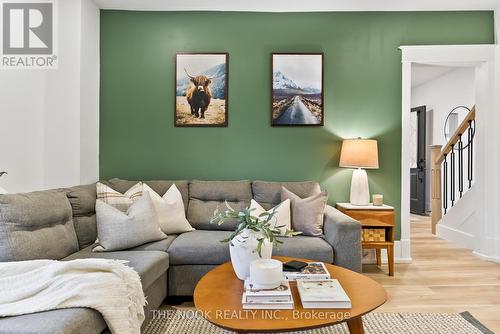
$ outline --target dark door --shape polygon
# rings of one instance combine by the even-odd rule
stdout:
[[[410,189],[410,209],[411,213],[420,214],[425,214],[426,212],[425,208],[426,204],[426,106],[420,106],[422,107],[412,108],[411,111],[417,113],[417,156],[416,158],[417,164],[416,168],[410,168],[410,180],[411,184]]]

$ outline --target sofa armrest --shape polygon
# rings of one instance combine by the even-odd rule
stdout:
[[[327,205],[324,217],[324,233],[325,239],[332,247],[334,251],[334,264],[357,272],[361,272],[362,249],[361,246],[361,226],[359,222],[353,219],[331,206]]]

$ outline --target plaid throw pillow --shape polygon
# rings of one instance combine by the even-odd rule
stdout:
[[[143,191],[143,185],[141,181],[132,187],[123,194],[102,183],[98,182],[96,185],[97,199],[101,200],[105,203],[123,212],[126,212],[132,204],[142,197]]]

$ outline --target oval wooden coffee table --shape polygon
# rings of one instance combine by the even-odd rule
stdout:
[[[351,334],[364,333],[361,316],[381,306],[387,299],[387,295],[383,287],[373,280],[360,274],[334,265],[325,264],[332,278],[338,279],[344,289],[352,301],[352,309],[303,309],[295,282],[291,283],[295,307],[293,310],[243,310],[242,305],[243,282],[236,277],[230,261],[215,268],[206,274],[198,283],[194,292],[194,302],[196,309],[202,313],[208,321],[222,328],[240,333],[253,332],[280,332],[311,329],[346,322]],[[306,262],[314,262],[310,260],[281,257],[272,257],[283,262],[298,260]]]

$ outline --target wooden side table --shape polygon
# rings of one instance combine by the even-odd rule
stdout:
[[[394,212],[394,208],[388,205],[378,206],[369,205],[365,206],[359,206],[348,203],[337,203],[336,207],[342,212],[354,219],[360,221],[363,230],[370,229],[383,229],[385,234],[385,241],[368,241],[362,240],[362,247],[365,249],[376,249],[377,266],[381,266],[381,249],[387,249],[388,258],[389,276],[394,276]]]

